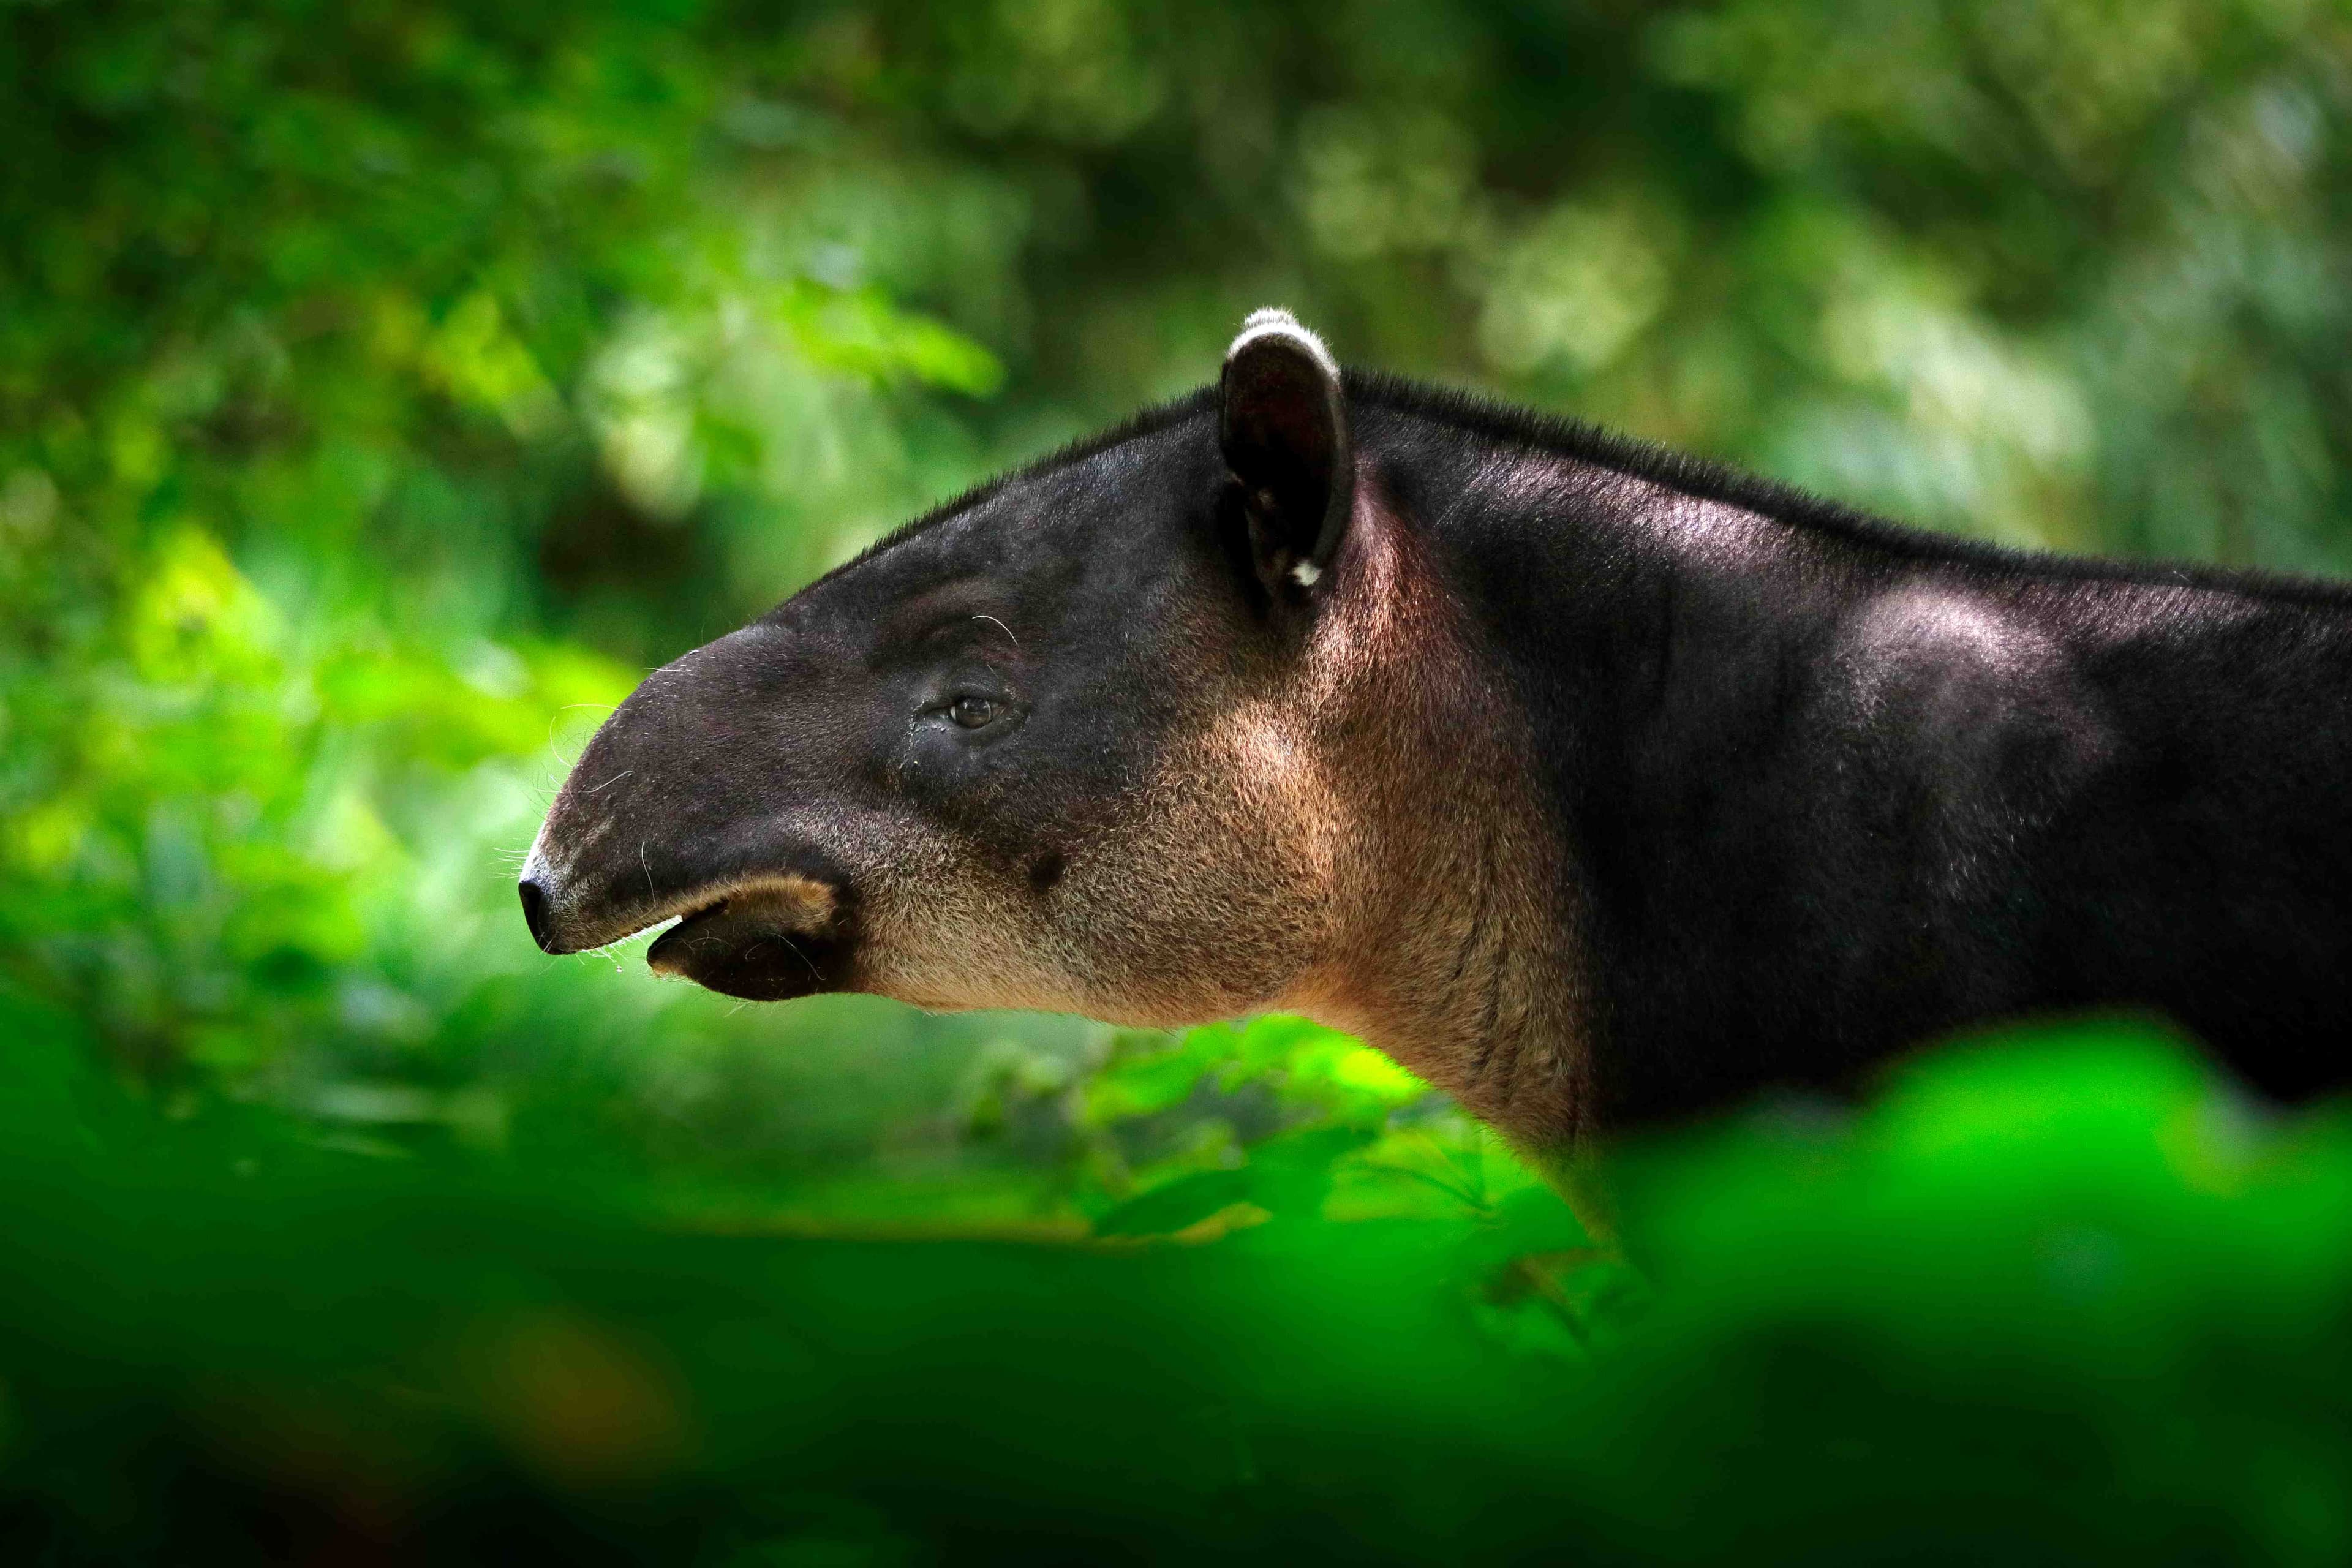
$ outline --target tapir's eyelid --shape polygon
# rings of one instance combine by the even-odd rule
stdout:
[[[999,689],[964,688],[946,693],[925,707],[923,717],[944,720],[963,731],[976,733],[1003,728],[1023,712],[1023,706],[1008,693]]]

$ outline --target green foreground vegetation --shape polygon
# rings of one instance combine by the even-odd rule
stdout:
[[[560,1173],[460,1155],[394,1162],[324,1147],[302,1121],[228,1107],[173,1121],[88,1072],[80,1047],[23,1017],[0,1108],[0,1164],[13,1214],[0,1242],[0,1366],[7,1394],[0,1540],[14,1563],[222,1558],[632,1561],[733,1564],[1002,1561],[1885,1561],[2338,1563],[2352,1544],[2352,1126],[2338,1113],[2278,1123],[2251,1111],[2160,1035],[2099,1027],[1955,1047],[1908,1070],[1859,1115],[1789,1106],[1621,1154],[1617,1184],[1643,1275],[1591,1255],[1561,1205],[1536,1188],[1419,1216],[1347,1220],[1276,1195],[1264,1222],[1199,1244],[824,1238],[656,1220]]]
[[[1246,309],[1286,303],[1354,361],[1478,387],[1749,465],[1908,520],[2011,542],[2343,574],[2352,559],[2352,16],[2338,0],[1731,0],[1715,5],[825,3],[0,2],[0,1558],[42,1562],[377,1554],[806,1563],[1027,1554],[1507,1556],[2339,1561],[2350,1552],[2352,1137],[2334,1110],[2274,1121],[2160,1035],[2102,1026],[1952,1051],[1901,1073],[1865,1110],[1786,1105],[1622,1152],[1615,1167],[1640,1268],[1595,1255],[1552,1193],[1444,1100],[1353,1041],[1284,1018],[1159,1037],[1046,1017],[932,1018],[863,998],[754,1009],[647,976],[636,949],[552,961],[523,933],[510,878],[565,763],[642,671],[740,623],[906,516],[1003,466],[1205,379]]]

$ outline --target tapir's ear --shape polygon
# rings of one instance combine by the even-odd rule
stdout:
[[[1258,574],[1269,587],[1311,590],[1326,571],[1340,542],[1354,502],[1352,450],[1339,367],[1321,341],[1284,310],[1268,309],[1251,314],[1225,355],[1221,385],[1220,437],[1225,463],[1239,484]]]

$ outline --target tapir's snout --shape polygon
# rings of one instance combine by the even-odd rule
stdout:
[[[543,952],[560,954],[601,948],[675,920],[647,950],[649,966],[733,995],[772,1001],[845,987],[852,946],[853,880],[823,830],[840,812],[838,791],[827,788],[822,729],[805,721],[811,705],[824,700],[824,681],[785,632],[756,626],[698,650],[651,676],[597,732],[559,794],[522,869],[517,889],[528,928]]]

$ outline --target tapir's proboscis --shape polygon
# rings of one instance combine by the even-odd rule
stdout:
[[[2344,1083],[2352,1043],[2352,590],[2263,575],[2027,554],[1895,527],[1780,487],[1562,422],[1337,366],[1317,336],[1271,310],[1248,319],[1214,385],[962,497],[881,542],[756,621],[655,671],[594,735],[551,808],[520,882],[531,931],[551,953],[599,947],[677,918],[647,952],[651,967],[742,998],[871,992],[933,1009],[1042,1008],[1156,1027],[1286,1010],[1360,1035],[1531,1152],[1777,1089],[1840,1093],[1906,1045],[2012,1016],[2129,1010],[2177,1021],[2258,1091],[2291,1100]]]

